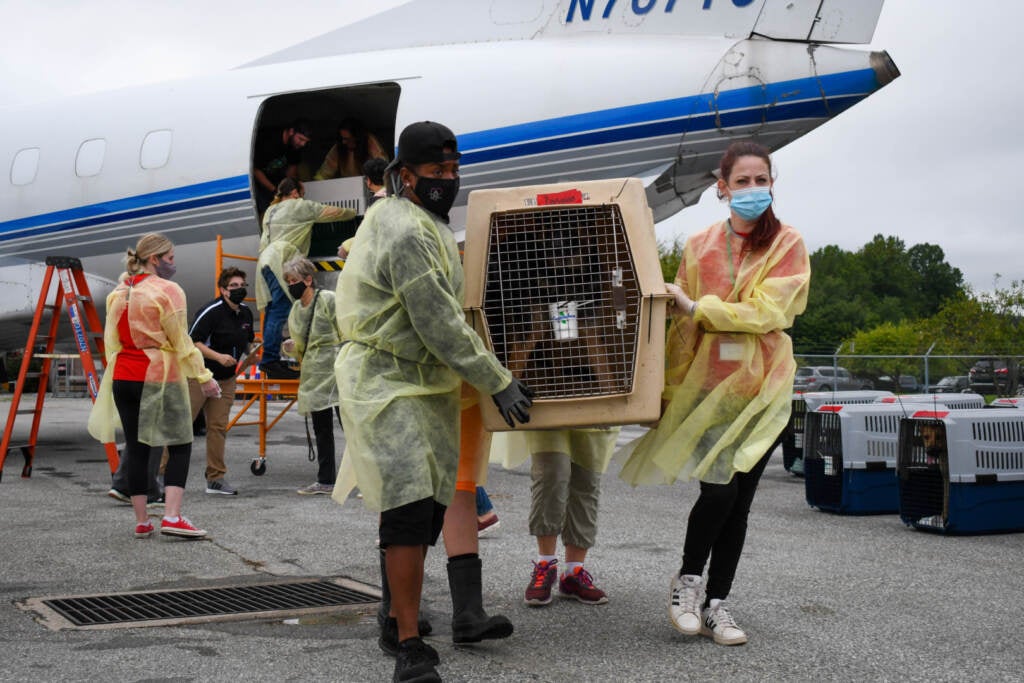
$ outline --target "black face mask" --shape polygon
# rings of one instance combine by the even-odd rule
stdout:
[[[449,179],[430,178],[418,176],[414,189],[415,193],[424,208],[440,217],[446,222],[449,218],[449,212],[459,191],[460,183],[459,178]]]
[[[288,291],[292,299],[296,300],[300,299],[307,288],[305,281],[299,281],[288,285]]]
[[[232,303],[237,305],[243,302],[247,295],[247,291],[245,287],[240,287],[229,291],[228,299]]]

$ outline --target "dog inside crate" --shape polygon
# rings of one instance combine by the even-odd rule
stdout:
[[[491,217],[484,307],[493,348],[499,359],[540,398],[627,393],[632,390],[632,372],[637,336],[639,290],[618,207],[610,205],[494,213]]]
[[[949,488],[949,457],[945,424],[941,421],[914,420],[910,452],[905,454],[907,465],[903,474],[906,483],[907,493],[906,507],[913,511],[913,515],[923,520],[940,516],[942,526],[948,522]]]

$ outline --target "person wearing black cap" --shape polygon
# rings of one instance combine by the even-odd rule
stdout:
[[[257,143],[253,161],[253,173],[256,196],[257,210],[261,220],[264,212],[273,199],[279,183],[286,177],[297,178],[297,168],[302,159],[302,151],[312,139],[312,128],[307,121],[299,119],[279,131],[260,139]]]
[[[434,667],[439,661],[436,651],[419,638],[418,618],[426,550],[438,539],[447,507],[453,499],[459,454],[460,387],[463,380],[493,398],[510,426],[528,421],[531,392],[505,369],[465,320],[462,308],[464,276],[455,239],[446,221],[459,189],[458,171],[460,155],[454,134],[442,124],[424,121],[407,126],[400,135],[396,160],[387,168],[392,195],[375,203],[366,213],[338,282],[337,313],[344,344],[335,365],[348,456],[366,506],[380,512],[379,541],[385,552],[385,576],[390,595],[390,615],[382,629],[381,648],[396,642],[395,680],[440,680]],[[512,624],[487,616],[482,607],[481,564],[477,554],[450,557],[448,571],[453,603],[453,639],[460,643],[510,635]]]

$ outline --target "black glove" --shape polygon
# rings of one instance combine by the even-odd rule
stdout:
[[[503,418],[510,427],[515,428],[514,419],[521,423],[529,423],[529,417],[528,409],[532,404],[533,392],[523,383],[514,377],[510,385],[492,397]]]

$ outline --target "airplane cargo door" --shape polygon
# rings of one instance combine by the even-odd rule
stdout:
[[[254,201],[253,209],[262,224],[262,213],[273,197],[258,177],[258,170],[272,183],[288,174],[303,182],[306,198],[326,204],[354,208],[358,216],[352,220],[336,223],[315,225],[309,255],[315,262],[319,257],[335,258],[339,244],[354,235],[364,213],[371,194],[363,181],[362,170],[363,162],[370,157],[392,158],[395,142],[395,125],[400,89],[397,83],[377,83],[277,95],[267,99],[261,106],[253,132],[250,156],[252,162],[251,179]],[[283,135],[288,129],[300,129],[307,134],[300,137]],[[293,145],[308,136],[308,142],[298,151]]]

